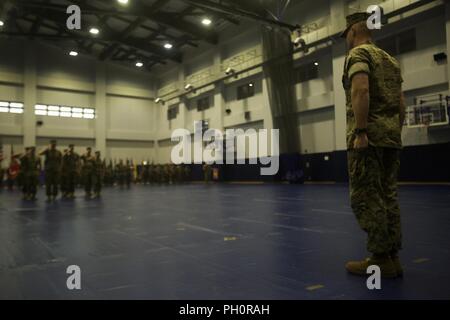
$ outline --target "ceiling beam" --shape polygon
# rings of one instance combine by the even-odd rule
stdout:
[[[39,33],[33,34],[29,32],[14,32],[6,31],[0,33],[0,37],[4,36],[9,37],[26,37],[28,38],[33,37],[45,40],[50,40],[50,45],[61,49],[60,43],[56,44],[51,44],[52,40],[74,42],[77,44],[76,50],[78,51],[97,58],[92,52],[89,47],[84,44],[89,40],[103,46],[107,46],[107,43],[99,39],[88,38],[81,36],[75,36],[65,29],[56,27],[54,25],[44,20],[42,22],[42,27],[44,27],[54,31],[56,34],[47,34]],[[157,64],[167,64],[164,60],[154,56],[147,56],[142,54],[138,54],[140,59],[145,62],[146,69],[150,71],[151,67]],[[31,22],[35,21],[35,18],[30,18],[28,14],[17,18],[26,21]],[[133,48],[127,51],[137,52],[137,50]],[[125,61],[125,59],[121,59],[121,61]]]
[[[195,4],[189,3],[189,5],[193,5],[192,6],[202,10],[204,12],[200,13],[192,13],[188,15],[194,16],[192,15],[201,16],[205,16],[210,17],[217,20],[219,19],[223,19],[233,24],[238,25],[240,24],[240,20],[236,19],[231,15],[223,13],[218,12],[204,7],[205,6],[200,6]]]
[[[141,17],[137,17],[133,22],[129,24],[127,28],[121,32],[118,36],[119,39],[125,39],[145,21],[145,19]],[[102,53],[100,55],[100,59],[102,60],[106,60],[119,46],[118,42],[104,49]],[[150,8],[151,12],[154,13],[158,11],[164,7],[169,1],[165,0],[157,0]]]
[[[71,1],[74,3],[79,5],[82,11],[83,15],[100,15],[137,17],[141,17],[177,30],[181,32],[190,34],[198,39],[203,40],[212,44],[217,44],[218,39],[217,35],[210,31],[194,24],[184,21],[181,19],[173,19],[172,14],[167,12],[151,13],[151,7],[139,0],[135,0],[126,10],[110,9],[108,10],[100,9],[84,2],[80,1]],[[27,8],[42,9],[66,12],[67,6],[55,4],[45,4],[41,2],[22,0],[16,0],[15,4],[18,6]]]
[[[64,29],[65,33],[69,34],[76,39],[90,41],[99,40],[108,43],[117,43],[136,48],[137,49],[157,56],[162,59],[167,58],[179,63],[182,61],[181,53],[170,53],[166,50],[149,42],[144,39],[127,37],[127,39],[118,39],[115,31],[105,24],[101,25],[101,33],[97,36],[91,36],[81,31],[70,31]],[[44,17],[44,19],[54,22],[58,25],[65,26],[65,16],[61,15],[54,11],[40,9],[34,8],[30,13],[35,15]],[[33,37],[33,34],[29,35]]]
[[[76,41],[79,45],[81,40],[86,40],[86,38],[82,36],[64,35],[54,34],[50,34],[34,33],[34,34],[27,32],[14,32],[6,31],[0,33],[0,37],[4,36],[9,37],[32,37],[38,39],[51,40]],[[160,59],[156,59],[152,56],[153,57],[146,56],[142,54],[136,54],[140,57],[148,61],[155,61],[159,63],[164,63],[164,61]],[[99,43],[104,45],[104,43],[100,42]]]
[[[268,18],[262,14],[255,13],[254,11],[249,11],[236,6],[234,0],[232,5],[227,5],[223,2],[215,2],[208,0],[182,0],[185,2],[204,8],[219,12],[236,16],[249,20],[278,26],[279,27],[287,28],[292,31],[298,29],[298,26],[293,25],[279,21]],[[243,4],[243,1],[238,2]]]
[[[178,42],[182,41],[184,43],[193,47],[197,47],[198,45],[194,42],[193,42],[191,38],[187,39],[184,39],[187,37],[178,38],[168,34],[164,30],[168,29],[167,28],[159,25],[159,29],[156,29],[148,26],[144,24],[143,24],[139,26],[141,28],[148,31],[152,31],[152,36],[155,32],[174,42]],[[119,16],[114,16],[113,18],[117,19],[123,22],[132,23],[132,20]]]

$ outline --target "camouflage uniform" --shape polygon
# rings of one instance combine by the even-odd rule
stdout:
[[[183,178],[183,167],[181,165],[177,165],[175,168],[176,172],[176,180],[178,183],[182,183],[184,179]]]
[[[81,157],[82,161],[83,159],[82,175],[86,196],[90,196],[92,190],[93,184],[95,165],[95,158],[90,154],[86,154]]]
[[[206,164],[204,164],[203,167],[204,181],[205,183],[209,183],[211,179],[211,177],[212,169],[210,165]]]
[[[120,160],[115,169],[116,172],[118,185],[122,188],[125,182],[126,170],[125,165],[124,165],[122,160]]]
[[[170,184],[172,184],[176,183],[176,177],[175,166],[173,164],[169,164],[171,165],[168,165],[168,180]]]
[[[344,69],[343,84],[346,92],[347,108],[347,131],[348,165],[350,184],[350,195],[351,205],[360,226],[368,235],[367,248],[369,252],[376,254],[395,252],[401,249],[401,236],[400,213],[397,196],[397,179],[400,163],[399,156],[402,145],[401,139],[400,112],[400,97],[402,80],[399,65],[395,59],[373,44],[369,43],[355,47],[351,50],[346,58]],[[361,72],[367,74],[369,78],[369,90],[370,102],[368,118],[367,134],[369,142],[369,147],[365,149],[353,149],[355,123],[355,119],[351,103],[351,80],[354,75]]]
[[[113,174],[114,176],[113,170],[113,166],[111,162],[110,163],[108,166],[105,165],[104,185],[107,186],[112,186],[114,183],[113,179],[114,181]]]
[[[0,155],[0,192],[3,188],[3,184],[5,173],[5,171],[3,167],[2,166],[2,161],[4,160],[2,156]],[[0,148],[0,153],[1,155],[1,146]]]
[[[1,167],[1,162],[0,165],[0,190],[4,189],[3,188],[3,183],[5,172],[6,171],[2,168],[4,167]]]
[[[148,184],[150,179],[150,174],[149,169],[150,171],[150,166],[148,164],[144,164],[142,167],[142,174],[141,183],[144,184]]]
[[[102,187],[102,181],[104,173],[104,164],[100,156],[100,154],[97,154],[93,162],[94,163],[93,174],[93,178],[92,180],[94,192],[96,197],[99,197],[101,193]]]
[[[155,183],[156,181],[156,171],[155,164],[154,166],[153,164],[149,166],[149,183]]]
[[[73,197],[75,190],[79,160],[80,157],[77,153],[68,151],[63,157],[62,172],[62,185],[64,185],[64,192],[69,196]]]
[[[24,198],[29,200],[33,200],[36,198],[37,188],[39,181],[39,177],[40,169],[41,165],[40,158],[33,154],[26,154],[21,159],[21,169],[23,176],[23,188]]]
[[[185,165],[184,168],[184,181],[187,182],[191,180],[191,170],[189,166],[190,165]]]
[[[161,183],[162,181],[162,166],[159,164],[155,166],[154,171],[154,179],[155,183]]]
[[[48,198],[52,197],[56,198],[58,191],[58,187],[60,178],[62,158],[62,153],[55,149],[47,149],[41,154],[45,155],[45,174],[46,194]]]
[[[127,159],[126,165],[124,169],[125,180],[127,188],[131,188],[130,187],[132,181],[133,175],[133,168],[130,162]]]

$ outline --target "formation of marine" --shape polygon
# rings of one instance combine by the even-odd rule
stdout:
[[[40,182],[44,181],[47,199],[47,203],[55,201],[60,193],[63,199],[74,199],[76,187],[83,187],[87,199],[96,199],[101,196],[102,188],[117,186],[121,188],[130,188],[132,184],[170,184],[185,183],[191,180],[191,170],[188,165],[160,164],[154,164],[146,161],[136,166],[131,159],[121,159],[114,163],[110,159],[108,164],[99,151],[94,152],[89,146],[84,153],[80,155],[75,152],[75,147],[72,143],[62,152],[57,149],[57,142],[53,139],[47,148],[37,153],[35,147],[27,147],[23,153],[12,155],[10,168],[6,170],[8,186],[12,189],[15,184],[22,190],[24,200],[32,201],[36,200],[36,195]],[[41,157],[45,158],[42,166]]]

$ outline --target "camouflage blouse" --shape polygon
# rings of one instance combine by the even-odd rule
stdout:
[[[347,148],[352,150],[354,138],[355,120],[351,102],[351,85],[352,77],[356,74],[362,72],[367,74],[369,78],[369,88],[370,100],[368,120],[368,134],[369,144],[376,147],[402,148],[401,135],[401,129],[399,117],[400,113],[401,82],[403,82],[399,65],[396,59],[372,43],[368,43],[353,48],[348,54],[345,61],[343,78],[342,80],[346,95],[347,125]]]

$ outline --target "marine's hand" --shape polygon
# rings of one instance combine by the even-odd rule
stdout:
[[[360,149],[367,148],[368,146],[368,138],[366,133],[362,133],[364,134],[357,135],[355,138],[354,143],[354,149]]]

